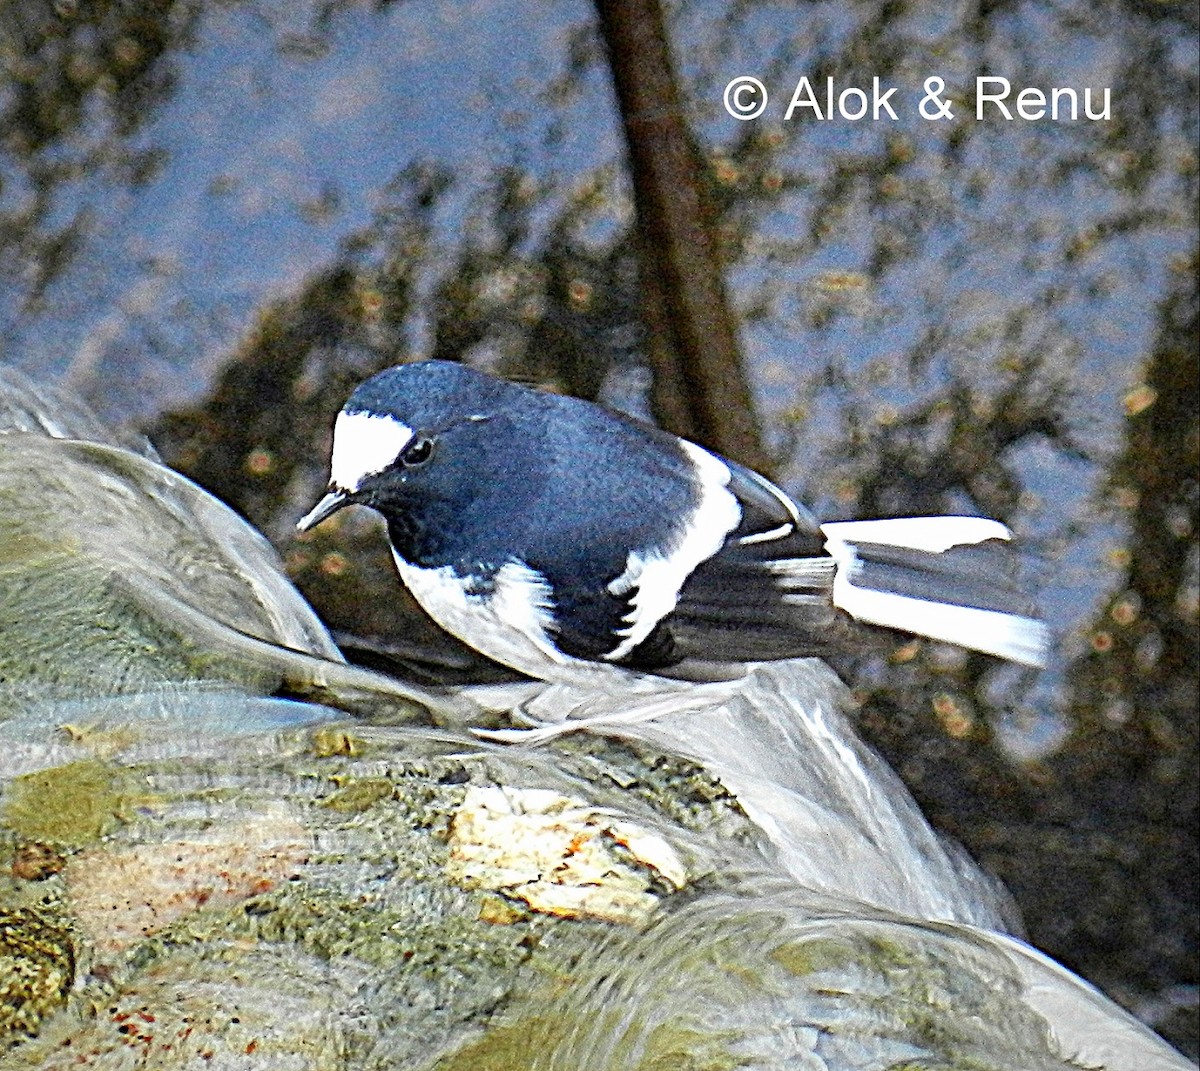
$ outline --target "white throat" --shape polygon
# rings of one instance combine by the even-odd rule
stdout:
[[[413,438],[414,430],[389,415],[342,411],[336,419],[331,461],[331,486],[346,492],[357,491],[365,477],[381,472],[390,466]]]

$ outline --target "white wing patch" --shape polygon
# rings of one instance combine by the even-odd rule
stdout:
[[[700,480],[700,499],[693,514],[684,520],[681,535],[672,547],[635,550],[629,554],[624,571],[608,585],[609,593],[618,596],[633,592],[626,626],[618,631],[622,641],[603,657],[607,660],[617,660],[627,655],[648,637],[658,623],[675,609],[682,586],[696,567],[717,553],[741,519],[741,509],[735,496],[727,489],[732,473],[721,460],[699,447],[685,441],[680,443],[696,467]]]
[[[382,471],[390,466],[413,437],[413,430],[389,415],[342,411],[336,418],[331,463],[331,486],[339,490],[349,492],[357,491],[365,477]]]
[[[526,566],[515,562],[508,562],[496,572],[491,592],[473,593],[467,579],[458,575],[451,565],[422,569],[393,554],[402,580],[419,603],[441,627],[487,657],[532,676],[543,678],[556,676],[555,669],[576,661],[556,649],[548,636],[553,622],[551,591],[543,576]]]

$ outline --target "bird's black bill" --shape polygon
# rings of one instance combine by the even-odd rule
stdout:
[[[302,532],[308,531],[351,502],[350,495],[346,492],[338,490],[332,490],[322,497],[309,513],[299,520],[296,527]]]

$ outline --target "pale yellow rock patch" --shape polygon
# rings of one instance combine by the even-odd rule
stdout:
[[[676,849],[662,837],[628,819],[551,790],[471,786],[451,823],[449,877],[465,887],[491,889],[524,902],[533,910],[562,917],[586,917],[621,923],[637,923],[648,917],[661,901],[653,886],[679,891],[687,882],[687,870]]]

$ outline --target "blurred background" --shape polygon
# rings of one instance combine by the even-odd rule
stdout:
[[[1197,1046],[1197,520],[1197,17],[1194,5],[1163,0],[793,3],[456,0],[0,0],[0,360],[76,391],[109,420],[145,432],[167,461],[238,509],[277,544],[293,577],[337,633],[375,661],[438,648],[446,673],[470,674],[469,658],[440,641],[399,593],[374,520],[353,511],[301,541],[293,525],[325,483],[331,420],[355,382],[397,360],[442,357],[626,408],[764,468],[825,519],[931,512],[977,512],[1005,520],[1021,537],[1027,573],[1056,634],[1053,664],[1039,676],[879,632],[838,667],[853,685],[859,729],[900,772],[935,825],[959,840],[1014,893],[1033,943],[1094,982],[1195,1058]],[[1111,120],[974,120],[975,77],[1001,75],[1018,87],[1111,88]],[[782,116],[801,75],[818,87],[896,85],[897,122]],[[762,117],[739,123],[721,105],[726,83],[754,74],[772,96]],[[923,121],[916,107],[928,76],[944,78],[955,119]]]

